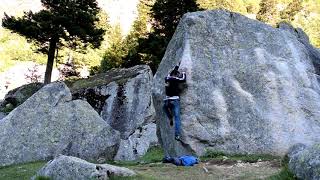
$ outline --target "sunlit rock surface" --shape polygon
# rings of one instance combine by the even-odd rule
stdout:
[[[133,160],[138,158],[145,154],[150,147],[158,142],[155,127],[155,111],[152,98],[152,73],[150,67],[145,65],[141,65],[126,69],[114,69],[102,74],[98,74],[92,77],[74,82],[69,84],[74,99],[82,99],[88,102],[112,128],[120,132],[121,136],[121,144],[116,159],[127,160]]]
[[[80,100],[76,100],[72,101],[72,97],[70,91],[64,83],[52,83],[42,88],[21,105],[16,108],[8,115],[4,119],[0,120],[0,166],[43,160],[48,160],[60,154],[75,156],[88,160],[95,160],[102,158],[111,160],[115,155],[120,142],[120,134],[109,126],[87,102]]]
[[[220,10],[189,13],[184,15],[173,37],[168,46],[164,57],[154,78],[154,101],[156,109],[158,122],[158,136],[167,154],[171,156],[194,153],[202,156],[208,149],[233,153],[269,153],[275,155],[282,155],[294,144],[301,142],[309,145],[320,141],[320,87],[315,63],[319,61],[320,57],[317,50],[311,46],[305,38],[299,35],[299,30],[292,30],[292,28],[274,28],[261,22],[247,18],[241,15]],[[162,110],[164,94],[164,78],[178,62],[181,62],[180,70],[186,70],[188,87],[181,96],[182,138],[182,143],[174,140],[174,128],[169,126],[169,121]]]
[[[101,180],[109,179],[111,177],[115,177],[120,176],[124,177],[133,176],[137,174],[133,171],[123,167],[119,167],[107,164],[96,164],[90,163],[86,161],[75,157],[69,156],[60,155],[53,160],[48,162],[44,167],[42,167],[32,179],[36,179],[37,176],[44,176],[54,180],[66,179],[71,180]]]
[[[309,180],[319,180],[320,178],[320,144],[316,144],[312,146],[309,147],[299,144],[290,149],[288,156],[289,158],[289,169],[295,174],[298,179]]]

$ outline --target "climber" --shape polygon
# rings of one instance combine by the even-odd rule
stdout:
[[[180,106],[179,93],[180,95],[182,89],[181,86],[182,83],[186,82],[186,76],[185,72],[180,73],[178,69],[180,69],[179,68],[178,64],[168,75],[165,79],[166,86],[165,87],[166,98],[164,100],[164,104],[163,108],[170,121],[170,125],[173,126],[173,122],[172,118],[174,117],[175,123],[175,140],[180,141],[181,122],[180,115]]]

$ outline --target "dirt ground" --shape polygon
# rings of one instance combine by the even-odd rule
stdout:
[[[251,163],[245,163],[240,161],[222,160],[211,160],[206,162],[202,162],[193,167],[178,167],[172,164],[166,164],[158,163],[143,165],[134,166],[129,168],[135,171],[140,175],[139,179],[150,179],[173,180],[181,179],[192,180],[198,180],[202,179],[207,180],[249,180],[264,179],[278,173],[281,169],[279,161],[267,161]]]

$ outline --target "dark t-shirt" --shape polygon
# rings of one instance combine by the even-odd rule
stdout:
[[[177,76],[172,76],[168,75],[165,79],[166,85],[165,89],[166,95],[171,97],[174,96],[179,96],[179,95],[181,92],[182,91],[181,84],[186,82],[186,77],[185,73],[179,73],[179,75]]]

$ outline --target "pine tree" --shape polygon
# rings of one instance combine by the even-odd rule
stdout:
[[[259,11],[257,15],[257,19],[263,22],[269,23],[271,24],[275,24],[276,22],[277,16],[276,18],[277,13],[276,6],[276,1],[274,0],[262,0],[260,3],[260,7]]]
[[[140,0],[140,2],[138,6],[138,17],[136,21],[135,21],[133,25],[133,29],[130,34],[126,37],[125,41],[125,45],[126,43],[128,48],[128,53],[126,57],[124,59],[124,67],[131,67],[135,65],[142,64],[146,64],[150,65],[150,63],[140,51],[139,53],[139,39],[145,38],[146,37],[148,33],[150,28],[149,28],[151,19],[149,13],[150,15],[152,5],[154,4],[154,0]]]
[[[163,36],[170,40],[179,22],[179,21],[184,14],[188,12],[193,12],[199,10],[199,6],[196,2],[195,0],[157,0],[153,6],[151,10],[151,15],[154,19],[153,24],[152,24],[156,34]]]
[[[41,0],[44,9],[36,13],[30,12],[25,13],[23,17],[19,18],[16,18],[12,16],[5,15],[2,21],[2,26],[28,38],[35,41],[39,47],[39,51],[47,54],[48,56],[47,66],[45,74],[45,79],[44,83],[46,84],[51,82],[51,76],[54,60],[56,49],[63,46],[74,48],[85,48],[89,43],[94,47],[99,47],[103,38],[104,30],[94,26],[98,19],[97,15],[99,11],[96,0]]]
[[[224,9],[235,12],[244,13],[246,12],[246,7],[244,2],[242,1],[244,0],[197,0],[197,3],[199,3],[199,6],[204,9]]]
[[[138,7],[138,18],[134,21],[132,29],[128,36],[124,37],[120,34],[120,26],[115,28],[114,32],[111,35],[109,39],[111,40],[112,44],[106,51],[102,61],[101,62],[101,66],[100,71],[104,72],[113,68],[117,68],[124,67],[128,68],[140,64],[148,64],[148,62],[145,62],[143,56],[138,50],[139,46],[139,39],[145,37],[148,32],[147,26],[150,21],[149,13],[150,13],[151,6],[154,2],[154,0],[140,0]]]
[[[147,38],[143,38],[139,40],[139,52],[144,55],[144,58],[148,60],[153,72],[155,72],[165,52],[167,46],[172,37],[179,22],[181,18],[184,14],[188,12],[192,12],[200,10],[199,6],[195,0],[156,0],[154,4],[151,9],[151,13],[152,21],[153,32],[148,34]]]
[[[302,1],[300,0],[293,0],[284,10],[280,12],[280,16],[282,20],[288,21],[291,22],[289,21],[294,21],[295,15],[301,11],[303,7],[302,6]]]
[[[123,63],[123,58],[126,56],[127,50],[124,44],[123,43],[123,36],[121,33],[121,29],[120,24],[118,24],[112,29],[110,34],[109,36],[109,40],[111,43],[110,47],[106,50],[102,60],[101,63],[100,71],[104,72],[109,70],[113,68],[121,68]]]
[[[216,3],[216,1],[214,0],[197,0],[197,2],[201,8],[206,9],[213,9],[217,8]]]

